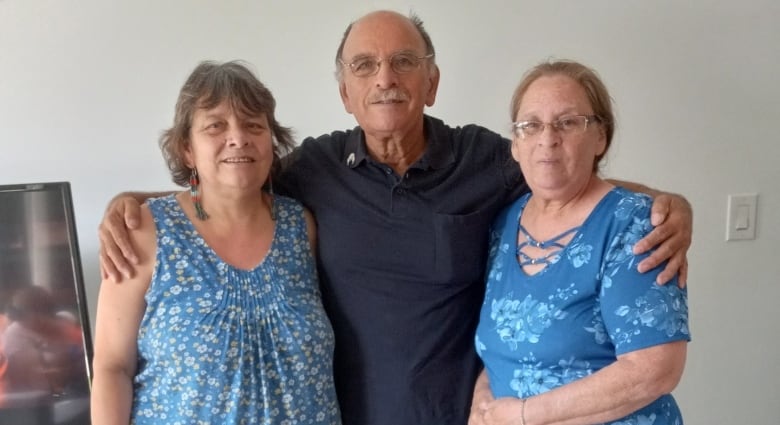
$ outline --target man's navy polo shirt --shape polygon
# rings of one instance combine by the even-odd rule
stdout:
[[[454,425],[467,423],[474,382],[480,369],[473,342],[484,291],[484,272],[488,243],[488,228],[499,210],[526,189],[517,163],[511,157],[508,142],[497,134],[479,126],[451,128],[438,119],[426,116],[424,125],[427,144],[425,154],[402,176],[368,156],[361,128],[308,139],[285,159],[284,170],[274,183],[281,192],[301,200],[313,213],[318,225],[319,272],[324,303],[336,335],[335,372],[336,386],[345,425]]]

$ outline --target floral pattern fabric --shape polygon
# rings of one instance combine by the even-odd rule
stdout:
[[[301,205],[290,198],[274,197],[276,217],[274,236],[269,252],[260,264],[251,270],[238,269],[222,261],[200,236],[173,196],[148,200],[157,230],[157,259],[151,285],[146,295],[147,307],[139,329],[137,374],[134,379],[134,395],[131,422],[135,424],[340,424],[332,370],[334,339],[332,330],[321,303],[315,266],[308,243],[306,224]]]
[[[616,187],[601,200],[566,247],[560,253],[559,260],[534,275],[527,275],[520,267],[515,256],[519,221],[530,195],[523,196],[501,213],[493,224],[487,273],[487,288],[475,340],[477,351],[484,363],[494,396],[524,398],[545,392],[587,376],[616,361],[617,355],[677,340],[690,340],[686,290],[678,288],[676,279],[663,286],[654,283],[663,266],[643,274],[637,273],[636,266],[647,254],[636,256],[632,253],[633,245],[652,230],[650,219],[651,198]],[[680,412],[672,396],[665,395],[638,411],[610,424],[617,425],[652,425],[683,424]]]

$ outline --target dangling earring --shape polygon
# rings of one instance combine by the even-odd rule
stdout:
[[[273,189],[272,177],[270,173],[269,172],[268,181],[268,192],[270,196],[270,203],[271,203],[270,207],[271,219],[276,222],[275,201]]]
[[[196,212],[197,219],[204,220],[209,219],[208,215],[203,208],[198,190],[199,183],[199,179],[197,171],[195,168],[192,168],[190,178],[190,192],[191,196]]]

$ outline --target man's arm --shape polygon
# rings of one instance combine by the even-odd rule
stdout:
[[[123,192],[113,198],[108,205],[98,229],[100,244],[99,258],[102,278],[119,282],[124,278],[131,278],[135,275],[134,265],[138,265],[138,256],[129,240],[128,229],[137,229],[140,222],[140,206],[147,198],[165,196],[174,192]]]
[[[664,261],[668,260],[667,267],[657,276],[657,283],[665,284],[678,273],[680,286],[686,286],[688,269],[687,252],[691,244],[693,221],[693,215],[691,206],[685,198],[680,195],[659,191],[637,183],[609,179],[609,183],[637,192],[648,194],[654,198],[651,214],[651,223],[655,226],[654,230],[636,244],[634,248],[634,254],[639,254],[655,248],[655,252],[638,264],[638,270],[643,273],[656,267]]]

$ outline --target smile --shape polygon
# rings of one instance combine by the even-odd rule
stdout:
[[[228,158],[222,161],[222,162],[229,163],[249,163],[254,162],[256,161],[252,158],[246,157],[237,157],[233,158]]]
[[[399,99],[384,99],[386,100],[381,100],[373,102],[373,104],[398,104],[403,103],[403,100]]]

